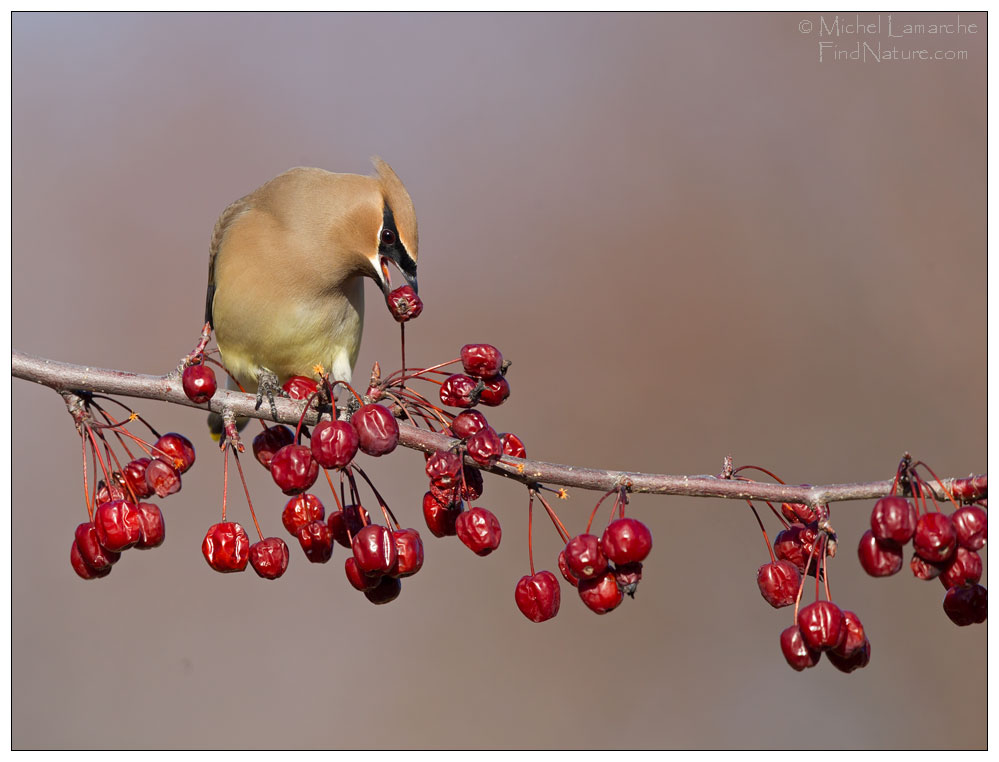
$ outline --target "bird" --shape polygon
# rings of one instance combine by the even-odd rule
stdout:
[[[401,180],[387,163],[374,156],[375,176],[338,173],[310,167],[293,167],[227,207],[216,222],[211,239],[205,320],[213,330],[223,363],[232,379],[249,392],[257,391],[257,407],[266,395],[274,412],[273,396],[292,375],[312,377],[318,365],[334,380],[349,382],[358,356],[364,321],[364,278],[374,279],[388,301],[392,286],[390,262],[417,292],[418,228],[413,202]],[[215,415],[209,423],[215,434],[222,429]]]

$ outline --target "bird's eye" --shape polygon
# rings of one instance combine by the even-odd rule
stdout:
[[[388,246],[393,246],[396,242],[396,235],[394,231],[388,228],[382,228],[380,235],[381,244]]]

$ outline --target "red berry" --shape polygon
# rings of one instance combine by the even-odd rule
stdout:
[[[526,458],[526,450],[523,443],[517,435],[510,433],[501,433],[500,437],[503,447],[504,454],[514,457],[521,458]]]
[[[601,549],[601,541],[593,534],[581,534],[570,539],[564,549],[565,557],[568,567],[579,580],[584,580],[602,577],[607,569],[608,561]]]
[[[217,389],[217,382],[213,369],[203,364],[185,366],[182,376],[182,386],[185,394],[193,403],[200,404],[208,402],[213,396]]]
[[[807,524],[817,520],[818,516],[817,512],[814,507],[808,505],[797,503],[782,503],[781,508],[782,514],[792,523],[798,522]]]
[[[564,578],[574,587],[578,587],[579,583],[579,579],[570,569],[566,560],[565,550],[560,552],[558,559],[558,566]]]
[[[595,578],[580,580],[578,587],[579,596],[585,605],[597,614],[604,614],[616,608],[623,600],[623,593],[619,587],[612,571],[607,571],[602,575]]]
[[[95,525],[91,522],[80,524],[75,531],[75,540],[77,551],[87,566],[93,571],[102,571],[109,568],[120,559],[120,553],[107,550],[99,542]]]
[[[472,410],[465,410],[454,418],[450,427],[456,437],[464,440],[486,427],[488,424],[484,415],[478,411]]]
[[[134,547],[138,549],[150,549],[162,545],[165,539],[165,524],[161,510],[156,504],[140,502],[137,507],[139,512],[141,528],[141,537]]]
[[[313,457],[310,449],[302,445],[291,444],[284,447],[275,454],[270,463],[270,469],[273,480],[286,495],[294,495],[302,493],[309,489],[316,481],[320,467]]]
[[[259,576],[266,579],[275,579],[285,574],[289,561],[289,549],[284,540],[277,537],[269,537],[252,544],[249,549],[249,563]]]
[[[969,550],[962,546],[958,546],[955,553],[951,559],[943,568],[940,579],[945,589],[970,585],[978,583],[982,576],[983,566],[981,558],[977,552]]]
[[[356,558],[351,555],[345,561],[345,573],[350,584],[356,589],[363,592],[373,589],[379,585],[381,578],[379,575],[371,576],[367,575],[358,568]]]
[[[757,582],[762,595],[773,608],[778,608],[793,604],[797,598],[797,594],[801,581],[800,573],[794,564],[785,560],[779,560],[775,562],[765,564],[758,568]]]
[[[145,478],[148,486],[158,497],[163,498],[175,493],[181,489],[181,480],[179,471],[172,465],[164,460],[157,459],[150,462],[145,469]]]
[[[987,617],[987,590],[978,584],[965,587],[953,587],[948,590],[943,602],[944,611],[951,620],[959,626],[967,626],[971,624],[984,622]]]
[[[946,561],[953,555],[957,542],[957,537],[955,529],[949,517],[942,513],[935,512],[922,515],[918,520],[913,540],[914,548],[919,555],[928,561],[938,563]]]
[[[230,522],[223,522],[211,526],[204,539],[202,547],[202,552],[209,566],[218,572],[240,572],[245,570],[248,561],[250,541],[245,531],[238,523]]]
[[[788,528],[779,532],[774,541],[773,548],[776,556],[780,559],[789,561],[795,565],[801,574],[805,574],[805,567],[809,557],[813,558],[807,574],[813,576],[817,575],[818,561],[817,552],[813,555],[811,550],[814,537],[809,528],[801,524],[792,524]]]
[[[392,532],[396,549],[397,561],[390,573],[392,576],[400,578],[414,575],[421,569],[424,561],[424,549],[422,540],[417,530],[413,529],[403,529]]]
[[[293,497],[288,501],[282,513],[282,522],[289,533],[297,537],[299,529],[303,526],[313,521],[325,519],[325,509],[321,501],[316,495],[309,493],[304,493]]]
[[[362,507],[354,505],[346,505],[342,511],[338,510],[330,514],[328,524],[334,540],[345,547],[350,548],[353,536],[369,522],[369,516],[366,510]]]
[[[501,457],[503,448],[500,438],[490,426],[486,426],[468,438],[466,445],[468,455],[478,464],[483,467],[489,467],[495,464]]]
[[[797,625],[793,625],[782,631],[780,638],[781,651],[790,666],[798,672],[816,665],[821,657],[821,651],[811,649],[805,642]]]
[[[351,462],[356,454],[359,444],[358,435],[353,425],[346,421],[321,421],[313,430],[311,442],[311,450],[314,458],[319,465],[325,468],[343,468]]]
[[[617,583],[623,594],[629,595],[631,598],[635,598],[635,592],[641,579],[643,566],[640,561],[616,566],[613,571]]]
[[[322,520],[315,520],[300,527],[296,535],[304,553],[309,561],[313,563],[327,563],[331,558],[333,551],[333,538],[327,523]]]
[[[502,535],[500,523],[493,513],[483,508],[474,508],[459,514],[455,523],[456,533],[462,543],[479,556],[487,556],[499,547]]]
[[[863,626],[858,617],[853,611],[843,611],[843,625],[846,630],[846,636],[842,643],[829,652],[834,653],[838,656],[845,658],[851,656],[861,649],[867,640]]]
[[[533,622],[538,623],[551,619],[557,614],[560,606],[560,587],[555,575],[549,571],[542,571],[535,574],[522,577],[517,584],[515,590],[515,600],[518,607],[525,616]]]
[[[354,413],[351,422],[357,431],[360,449],[368,455],[379,456],[392,452],[397,447],[399,436],[399,429],[397,421],[386,407],[378,404],[369,404],[363,406]]]
[[[185,473],[195,463],[195,450],[191,441],[179,433],[167,433],[160,437],[154,445],[154,453],[157,458],[167,461],[176,468],[178,472]]]
[[[978,506],[970,505],[958,509],[951,517],[959,543],[968,549],[977,551],[985,545],[987,537],[987,513]]]
[[[399,579],[386,576],[381,578],[375,587],[364,592],[365,597],[372,603],[376,605],[381,605],[390,602],[398,597],[401,591],[401,583]]]
[[[861,646],[847,656],[843,656],[834,650],[827,651],[827,658],[836,668],[845,673],[849,673],[859,668],[863,668],[869,663],[870,657],[870,642],[865,638]]]
[[[858,555],[861,565],[868,574],[875,577],[889,576],[898,572],[902,567],[903,557],[901,546],[891,541],[881,541],[876,538],[872,530],[867,530],[862,536],[858,548]]]
[[[987,475],[981,475],[979,476],[953,480],[951,489],[954,496],[958,501],[969,502],[973,502],[986,498],[987,488]]]
[[[373,575],[388,575],[396,564],[398,559],[395,540],[391,531],[382,525],[371,524],[361,529],[354,537],[352,543],[352,550],[359,569],[366,574]]]
[[[610,523],[605,529],[600,540],[600,547],[606,557],[615,564],[624,564],[644,561],[651,551],[652,545],[652,534],[646,525],[641,521],[631,518],[620,518]]]
[[[317,391],[318,386],[316,381],[307,377],[301,376],[292,376],[281,386],[291,399],[299,400],[303,400],[308,398]]]
[[[141,500],[149,497],[154,493],[154,489],[150,486],[145,477],[146,470],[151,462],[150,458],[143,457],[134,460],[125,465],[122,471],[122,479],[131,491],[135,498]]]
[[[462,347],[460,354],[463,367],[466,374],[475,378],[490,379],[500,374],[503,364],[503,356],[497,348],[488,344],[468,344]]]
[[[910,562],[910,567],[915,577],[922,580],[930,580],[939,576],[943,570],[941,564],[933,564],[920,557],[919,555],[914,553]]]
[[[462,458],[454,451],[435,451],[426,462],[425,469],[427,474],[434,484],[442,489],[451,487],[460,481],[462,470]]]
[[[872,510],[870,522],[875,537],[880,540],[889,540],[903,545],[911,539],[915,533],[918,516],[915,506],[903,497],[895,496],[888,496],[878,500]]]
[[[473,407],[478,402],[477,381],[471,377],[461,374],[454,374],[446,379],[441,386],[439,394],[443,404],[454,407],[465,408]]]
[[[70,560],[74,571],[82,578],[87,580],[105,577],[111,572],[111,564],[99,569],[95,569],[88,564],[83,557],[75,539],[71,548]]]
[[[469,502],[477,500],[482,495],[484,486],[481,471],[474,467],[467,465],[463,467],[463,484],[461,488],[461,497]]]
[[[112,484],[110,487],[102,480],[98,482],[95,499],[96,505],[117,500],[128,500],[129,496],[125,489],[119,484]]]
[[[460,501],[454,508],[442,506],[436,499],[432,492],[426,492],[423,499],[423,512],[426,524],[431,532],[435,537],[453,536],[457,533],[456,526],[456,521],[462,510]]]
[[[388,295],[387,299],[389,310],[397,322],[404,323],[419,316],[423,308],[423,304],[419,297],[411,286],[405,285],[391,291]]]
[[[127,500],[116,500],[99,505],[95,513],[94,520],[97,538],[101,546],[110,551],[118,552],[133,546],[142,539],[142,524],[141,515],[137,506]]]
[[[806,645],[814,650],[825,650],[835,648],[841,644],[848,634],[844,622],[843,614],[840,608],[830,601],[817,601],[799,610],[798,614],[797,623]]]
[[[485,382],[479,396],[479,402],[484,405],[489,406],[497,406],[501,404],[510,396],[510,388],[509,383],[504,376],[499,376]]]
[[[295,436],[293,432],[289,427],[282,425],[268,427],[255,437],[252,444],[254,454],[258,461],[266,468],[270,469],[272,459],[279,450],[288,445],[294,444]]]

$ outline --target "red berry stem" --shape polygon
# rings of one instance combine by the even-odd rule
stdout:
[[[233,455],[240,477],[252,519],[260,540],[264,539],[255,513],[243,470],[239,460],[238,453],[234,451]]]
[[[400,323],[401,341],[401,367],[402,375],[400,379],[400,388],[405,389],[406,358],[405,351],[405,322]]]
[[[777,562],[768,536],[763,523],[752,501],[746,500],[753,513],[758,523],[764,538],[771,560],[772,565]],[[772,504],[770,509],[773,509]]]
[[[93,523],[93,508],[90,497],[90,492],[88,484],[87,471],[87,465],[86,450],[87,440],[81,436],[81,445],[83,472],[83,481],[85,500],[90,523]]]
[[[389,375],[385,384],[390,385],[396,375],[402,375],[411,380],[421,376],[425,373],[439,371],[439,369],[452,365],[461,361],[460,356],[450,361],[431,366],[418,371],[407,376],[401,371],[396,371]],[[442,375],[451,375],[448,373],[442,373]]]
[[[402,528],[391,510],[376,488],[363,470],[355,464],[352,468],[358,472],[372,490],[381,509],[387,525],[393,524],[398,531]]]
[[[937,483],[941,490],[955,507],[955,511],[960,508],[960,503],[955,498],[951,491],[948,490],[940,479],[935,473],[929,465],[921,460],[914,464],[913,468],[920,466],[926,468]]]
[[[100,454],[98,445],[93,432],[89,424],[83,424],[92,445],[92,453],[95,460],[95,482],[96,480],[96,463],[99,463],[105,479],[105,483],[109,485],[113,484],[113,481],[110,477],[106,464]]]
[[[360,494],[358,489],[352,472],[355,466],[349,466],[343,470],[346,473],[350,486],[352,504],[359,506],[361,505]],[[360,515],[362,526],[368,526],[370,523],[366,512],[361,512]]]
[[[822,533],[820,542],[821,546],[822,560],[821,558],[822,568],[822,575],[816,575],[817,582],[819,576],[823,576],[823,582],[825,587],[826,599],[831,602],[831,596],[829,586],[829,575],[827,565],[828,554],[826,552],[828,541],[828,534]]]
[[[544,507],[563,542],[567,543],[571,538],[571,536],[555,512],[551,507],[537,488],[530,488],[531,493],[539,499]]]
[[[604,494],[598,501],[591,513],[586,529],[586,534],[589,534],[591,529],[592,524],[599,509],[604,500],[612,494],[617,494],[619,488],[615,487]],[[617,497],[614,504],[616,508]],[[565,540],[568,541],[568,536]],[[612,515],[613,517],[613,510]]]
[[[743,465],[733,471],[731,476],[735,476],[741,471],[750,469],[759,471],[769,476],[779,483],[782,484],[786,484],[786,482],[767,469],[756,465]]]
[[[227,503],[228,468],[229,458],[229,453],[228,440],[224,446],[223,444],[224,456],[223,482],[222,513],[222,523],[224,523],[226,519]]]
[[[532,578],[535,574],[535,568],[533,558],[533,509],[534,495],[533,491],[529,491],[528,531],[528,540],[529,558],[531,574]]]
[[[337,507],[342,513],[343,505],[340,499],[337,495],[335,489],[328,471],[326,468],[322,468],[325,478],[326,478],[335,501],[337,503]],[[342,486],[342,475],[341,477],[341,488]]]

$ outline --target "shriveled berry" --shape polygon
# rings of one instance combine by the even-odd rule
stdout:
[[[399,436],[399,430],[398,423],[387,408],[377,403],[361,406],[354,414],[351,421],[357,432],[360,449],[368,455],[379,456],[392,452],[397,447]]]
[[[141,540],[142,534],[141,516],[137,506],[126,500],[115,500],[100,505],[95,512],[94,519],[97,539],[101,546],[110,551],[118,552],[133,546]]]
[[[967,549],[977,551],[985,545],[987,537],[987,513],[980,507],[973,505],[961,507],[951,517],[959,543]]]
[[[980,581],[983,569],[982,559],[978,553],[959,545],[951,559],[944,567],[940,576],[940,581],[946,589],[974,584]]]
[[[807,527],[801,524],[791,524],[788,528],[778,533],[773,544],[775,555],[780,559],[789,561],[795,565],[801,574],[805,574],[805,567],[809,557],[813,558],[808,570],[808,575],[815,576],[818,569],[818,560],[817,553],[813,554],[810,549],[813,541]]]
[[[480,470],[472,466],[465,465],[463,468],[463,482],[461,488],[461,497],[470,502],[477,500],[483,493],[484,486],[482,474]]]
[[[210,567],[219,572],[244,572],[248,562],[250,541],[245,531],[238,523],[230,522],[223,522],[212,525],[205,536],[202,547],[203,554]]]
[[[843,656],[836,650],[831,650],[827,652],[827,657],[832,664],[839,670],[845,673],[849,673],[857,669],[867,666],[870,660],[870,653],[871,649],[869,640],[865,638],[861,646],[852,652],[847,656]]]
[[[929,561],[936,563],[947,561],[953,554],[957,543],[957,536],[952,522],[948,516],[937,511],[919,516],[913,540],[914,549],[920,556]]]
[[[870,524],[875,537],[880,540],[888,540],[904,545],[912,538],[916,530],[918,516],[915,506],[903,497],[895,496],[888,496],[878,500],[872,510]]]
[[[806,643],[797,625],[793,625],[782,631],[780,638],[781,651],[789,665],[798,672],[816,665],[821,657],[821,651],[810,648]]]
[[[317,391],[318,386],[316,381],[310,378],[302,376],[292,376],[282,385],[282,389],[288,394],[289,398],[297,400],[302,400],[308,398]]]
[[[252,544],[249,549],[249,562],[254,570],[260,577],[273,580],[283,575],[288,567],[289,559],[289,548],[283,539],[276,537],[269,537]]]
[[[316,495],[309,493],[304,493],[293,497],[287,502],[282,514],[282,522],[289,533],[297,537],[298,532],[301,527],[313,521],[325,519],[325,509],[321,501]]]
[[[501,433],[500,437],[503,447],[504,454],[514,457],[521,458],[526,458],[526,450],[524,445],[518,436],[512,433]]]
[[[446,379],[441,386],[439,394],[442,403],[452,407],[469,408],[478,403],[478,382],[474,379],[463,374],[454,374]]]
[[[460,501],[453,507],[447,507],[442,505],[437,501],[432,492],[427,491],[423,499],[423,514],[428,528],[435,537],[453,536],[457,533],[456,526],[456,521],[462,510]]]
[[[979,475],[979,476],[957,479],[952,482],[951,490],[956,500],[964,502],[976,502],[984,500],[987,494],[987,475]]]
[[[90,569],[94,571],[102,571],[110,567],[120,559],[120,553],[108,550],[100,544],[94,523],[88,522],[79,524],[75,531],[75,542],[80,555]]]
[[[303,551],[310,562],[315,563],[325,563],[330,560],[333,550],[333,539],[329,528],[326,522],[322,520],[314,520],[299,528],[297,536]]]
[[[143,457],[133,460],[125,465],[122,471],[122,479],[131,491],[135,498],[140,500],[150,497],[154,492],[153,487],[149,485],[145,476],[146,470],[151,462],[150,458]]]
[[[435,485],[442,489],[449,488],[460,482],[462,471],[462,459],[455,451],[445,451],[437,450],[426,462],[425,469],[426,473]]]
[[[585,605],[597,614],[604,614],[618,607],[623,600],[623,593],[618,585],[613,572],[608,570],[603,575],[590,579],[580,580],[578,587],[578,594]]]
[[[464,440],[488,426],[487,420],[483,414],[474,410],[466,410],[456,416],[452,422],[450,427],[456,437]]]
[[[463,367],[466,374],[475,378],[490,379],[500,374],[503,366],[503,358],[501,353],[496,347],[489,344],[468,344],[462,347],[460,354]]]
[[[500,458],[502,454],[502,443],[496,432],[490,426],[486,426],[468,438],[466,445],[468,455],[478,464],[483,467],[493,466]]]
[[[778,608],[793,604],[797,597],[797,592],[801,582],[800,574],[796,566],[789,561],[779,560],[775,562],[765,564],[758,568],[757,579],[758,586],[763,597],[773,608]]]
[[[305,492],[314,484],[318,476],[319,466],[313,457],[310,449],[302,445],[291,444],[285,446],[275,454],[270,464],[270,469],[273,480],[286,495],[295,495]]]
[[[182,385],[184,392],[188,399],[197,404],[207,403],[213,396],[217,390],[217,383],[214,371],[209,366],[202,364],[185,366],[182,375]]]
[[[842,610],[830,601],[817,601],[799,610],[798,614],[797,623],[806,644],[814,650],[825,650],[835,648],[841,644],[847,635]]]
[[[960,627],[983,622],[987,619],[987,590],[979,584],[965,587],[953,587],[948,590],[943,602],[943,608],[948,617]]]
[[[386,527],[379,525],[371,524],[361,529],[354,537],[352,543],[353,554],[361,571],[370,575],[384,575],[390,573],[397,562],[397,555],[395,539],[391,531]]]
[[[602,550],[599,538],[591,534],[580,534],[570,539],[564,550],[566,561],[570,570],[580,581],[603,576],[607,568],[608,561]]]
[[[843,619],[843,625],[846,630],[846,636],[843,641],[830,652],[844,658],[852,655],[863,646],[867,639],[863,626],[858,616],[853,611],[842,611]]]
[[[150,549],[162,545],[165,539],[165,524],[161,509],[156,504],[140,502],[137,506],[139,512],[141,528],[141,537],[134,547],[138,549]]]
[[[566,580],[574,587],[578,587],[579,583],[579,578],[572,572],[566,560],[565,550],[560,552],[558,559],[558,566],[561,573]]]
[[[95,500],[96,505],[117,500],[128,500],[130,497],[127,492],[120,484],[114,483],[109,486],[101,479],[97,486]]]
[[[518,582],[515,589],[515,602],[522,613],[533,622],[538,623],[551,619],[557,614],[560,606],[560,588],[557,579],[551,571],[542,571],[535,574],[522,577]]]
[[[324,468],[343,468],[351,462],[356,454],[359,444],[359,437],[352,423],[345,421],[322,421],[313,429],[311,443],[311,451],[317,463]]]
[[[194,446],[187,438],[180,434],[172,432],[162,435],[154,444],[154,453],[156,458],[165,460],[173,465],[181,474],[189,470],[194,463],[196,458]]]
[[[644,561],[651,551],[653,542],[651,532],[643,522],[633,518],[626,517],[612,521],[605,529],[600,540],[600,547],[606,557],[615,564],[624,564]]]
[[[462,543],[479,556],[487,556],[499,547],[502,535],[501,526],[494,514],[486,509],[476,507],[459,514],[455,523],[456,533]]]
[[[352,555],[345,560],[345,573],[348,580],[353,587],[362,592],[373,589],[379,585],[381,579],[380,575],[370,576],[361,571],[357,564],[356,558]]]
[[[295,438],[293,431],[289,427],[282,425],[268,427],[255,437],[252,444],[252,449],[257,460],[266,468],[270,469],[272,459],[277,452],[287,445],[294,444]]]
[[[164,460],[155,459],[148,464],[145,470],[145,478],[148,485],[158,497],[163,498],[175,493],[182,488],[180,473],[171,463]]]
[[[388,294],[387,301],[389,309],[395,320],[401,324],[417,317],[421,314],[423,307],[422,301],[411,286],[405,285],[393,290]]]
[[[799,503],[782,503],[781,508],[782,513],[791,523],[798,522],[807,524],[817,520],[818,516],[817,512],[813,506]]]
[[[910,562],[910,567],[914,576],[919,579],[924,580],[930,580],[939,577],[944,567],[940,564],[934,564],[927,561],[914,553]]]
[[[98,569],[91,567],[84,559],[75,539],[71,547],[70,559],[73,569],[80,577],[86,580],[100,578],[107,576],[111,571],[111,564]]]
[[[874,577],[883,577],[892,575],[898,572],[902,567],[903,557],[901,546],[891,541],[881,541],[876,538],[872,530],[867,530],[862,536],[858,548],[858,555],[861,565],[868,574]]]
[[[484,386],[479,395],[479,402],[484,405],[489,406],[497,406],[503,403],[510,395],[510,385],[506,378],[502,376],[497,377],[484,382]]]
[[[397,598],[401,592],[401,583],[398,578],[383,576],[375,587],[364,592],[365,597],[372,603],[376,605],[380,605],[388,603]]]
[[[392,576],[400,578],[414,575],[421,569],[424,561],[424,549],[422,540],[417,530],[409,528],[392,532],[396,548],[397,560],[390,573]]]
[[[335,541],[345,547],[350,548],[353,536],[368,523],[369,517],[367,511],[361,506],[347,504],[342,511],[338,510],[331,513],[328,519],[328,525]]]
[[[641,580],[643,566],[641,562],[634,562],[625,564],[617,565],[613,570],[616,581],[623,594],[627,595],[634,599],[638,584]]]

